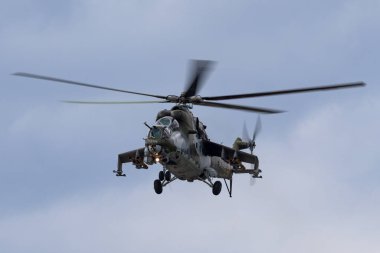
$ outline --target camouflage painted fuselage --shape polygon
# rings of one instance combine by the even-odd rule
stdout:
[[[233,167],[226,162],[221,158],[217,156],[212,156],[204,155],[202,141],[208,140],[204,125],[189,111],[187,107],[181,106],[177,106],[170,110],[164,110],[158,113],[156,123],[150,130],[146,139],[145,156],[145,163],[150,164],[158,162],[166,169],[170,171],[173,175],[182,180],[192,181],[201,177],[209,176],[229,179],[232,175]]]

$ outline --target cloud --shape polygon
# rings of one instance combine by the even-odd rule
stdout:
[[[379,161],[376,156],[358,157],[350,141],[355,142],[355,146],[371,152],[373,144],[366,141],[371,138],[378,139],[379,120],[375,118],[360,136],[353,133],[362,128],[360,118],[367,114],[369,109],[375,110],[380,108],[377,97],[370,97],[365,101],[360,102],[353,111],[349,110],[351,103],[327,105],[299,120],[294,129],[281,140],[270,140],[258,147],[264,178],[253,187],[249,187],[248,178],[243,176],[235,176],[234,198],[230,199],[224,191],[220,197],[213,196],[210,189],[201,183],[175,182],[158,197],[152,190],[153,173],[147,173],[146,179],[131,187],[131,175],[120,184],[84,191],[56,200],[50,204],[3,218],[0,222],[0,241],[5,252],[24,252],[31,248],[43,252],[64,252],[76,250],[97,252],[112,251],[156,252],[178,251],[190,252],[202,250],[216,250],[220,252],[235,250],[275,252],[332,252],[336,251],[355,252],[361,250],[376,252],[379,246],[375,235],[379,233],[380,221],[377,214],[380,210],[380,204],[376,197],[380,192],[376,182],[367,181],[367,190],[352,182],[359,169],[362,177],[372,177],[377,169],[370,163],[360,169],[355,166],[363,163],[363,159],[372,158],[377,165]],[[358,117],[358,121],[352,122],[352,117]]]
[[[1,95],[1,99],[0,168],[0,252],[132,251],[137,252],[185,251],[334,252],[375,252],[379,247],[376,236],[379,232],[379,180],[377,143],[380,124],[376,112],[380,110],[377,83],[378,36],[377,34],[379,1],[286,2],[246,1],[191,2],[165,1],[147,4],[140,1],[110,1],[106,3],[90,0],[61,5],[41,1],[5,2],[0,12]],[[157,107],[80,107],[55,103],[63,99],[104,100],[133,100],[138,98],[82,89],[77,87],[54,86],[47,83],[10,77],[9,72],[26,71],[157,94],[180,94],[185,78],[187,58],[211,58],[220,62],[201,94],[210,95],[246,92],[322,83],[361,80],[370,83],[365,89],[325,94],[251,100],[242,103],[290,110],[287,114],[262,118],[264,127],[256,151],[260,158],[264,179],[249,188],[249,178],[242,176],[235,178],[234,197],[229,199],[224,189],[223,196],[213,197],[208,187],[200,183],[177,182],[164,189],[163,195],[156,197],[151,184],[158,174],[158,165],[147,171],[127,169],[128,178],[114,178],[111,172],[116,164],[116,154],[140,146],[147,129],[141,123],[154,120]],[[224,111],[208,108],[195,108],[194,112],[207,126],[211,138],[229,145],[240,132],[243,120],[253,127],[256,117],[242,112]]]

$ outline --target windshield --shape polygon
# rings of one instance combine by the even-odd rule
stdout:
[[[169,126],[171,123],[173,119],[172,117],[166,116],[162,118],[161,118],[156,121],[156,125],[158,125]]]
[[[160,128],[154,126],[154,128],[153,126],[150,132],[150,136],[154,138],[160,138],[162,134],[162,132]]]
[[[177,129],[179,126],[178,122],[173,117],[169,116],[166,116],[161,118],[156,121],[156,126],[164,126],[173,130]]]

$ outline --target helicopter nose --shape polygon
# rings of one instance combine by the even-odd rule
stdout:
[[[149,145],[148,148],[151,153],[154,154],[159,155],[157,154],[161,153],[162,150],[162,146],[160,145]]]

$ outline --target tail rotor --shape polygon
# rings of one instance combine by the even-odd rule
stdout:
[[[255,139],[256,141],[256,138],[260,132],[262,127],[260,115],[259,115],[257,119],[254,131],[252,136],[252,140],[249,136],[248,130],[246,124],[246,122],[244,122],[242,138],[243,138],[243,141],[247,143],[250,150],[251,154],[253,154],[253,150],[256,146]]]
[[[257,119],[255,127],[252,136],[252,140],[249,136],[248,130],[246,124],[246,122],[244,122],[242,138],[245,143],[247,143],[247,148],[249,148],[252,156],[253,152],[253,151],[256,146],[255,139],[256,141],[256,138],[261,131],[262,126],[261,121],[260,114]],[[250,184],[251,186],[255,185],[256,181],[256,178],[262,177],[258,174],[262,171],[257,168],[258,171],[250,178]],[[255,168],[254,164],[251,164],[251,169],[254,170]]]

